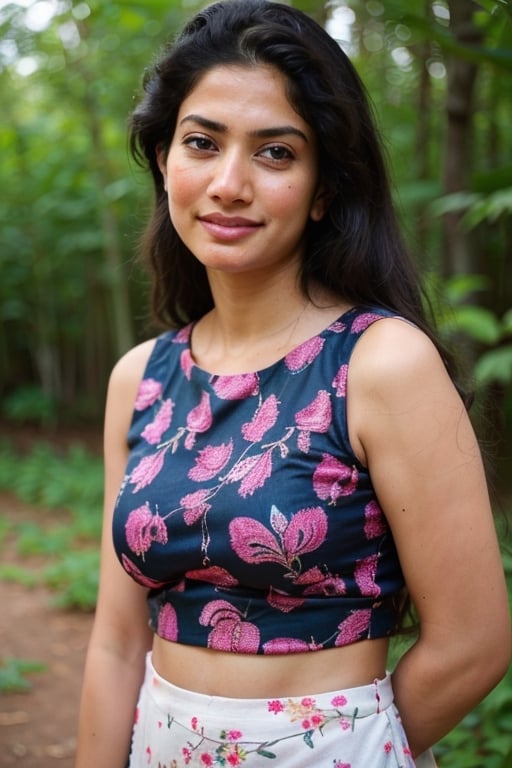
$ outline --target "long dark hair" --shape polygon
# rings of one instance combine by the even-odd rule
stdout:
[[[375,305],[389,309],[414,322],[431,336],[418,275],[403,241],[393,205],[386,165],[368,99],[353,65],[337,43],[317,23],[296,8],[265,0],[224,0],[199,11],[144,79],[144,97],[131,116],[130,145],[134,158],[152,172],[157,202],[142,242],[142,252],[153,271],[153,315],[161,324],[179,327],[202,316],[214,306],[205,269],[181,241],[170,219],[162,176],[157,163],[157,149],[169,150],[180,106],[202,75],[218,65],[271,65],[285,75],[290,103],[315,131],[318,149],[319,176],[330,197],[329,211],[320,222],[310,222],[306,234],[307,244],[301,266],[301,285],[305,295],[314,282],[353,305]]]

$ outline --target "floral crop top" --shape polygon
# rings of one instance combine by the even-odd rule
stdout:
[[[240,653],[277,654],[319,650],[392,634],[395,629],[404,581],[392,535],[376,498],[367,469],[356,458],[349,443],[346,416],[346,380],[350,356],[357,340],[370,324],[390,314],[380,309],[352,309],[321,333],[298,346],[283,359],[258,372],[241,375],[211,375],[193,363],[189,343],[192,326],[159,335],[140,384],[128,437],[130,453],[125,476],[116,504],[113,526],[114,545],[123,567],[137,582],[149,589],[148,602],[153,630],[168,641]]]

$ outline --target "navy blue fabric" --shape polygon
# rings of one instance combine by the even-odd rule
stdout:
[[[395,630],[404,582],[392,535],[376,498],[368,471],[356,458],[349,443],[346,416],[346,378],[351,352],[366,327],[391,313],[375,308],[350,310],[329,327],[265,370],[238,376],[215,376],[195,365],[190,350],[191,326],[158,337],[140,386],[128,439],[130,453],[125,478],[116,504],[113,527],[114,545],[124,568],[141,584],[149,588],[148,601],[152,625],[158,634],[171,641],[244,653],[291,653],[345,645],[366,638],[386,637]]]

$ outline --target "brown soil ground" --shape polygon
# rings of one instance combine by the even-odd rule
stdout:
[[[41,662],[45,667],[44,671],[28,675],[31,686],[27,693],[0,694],[0,768],[73,768],[79,701],[85,654],[93,618],[92,614],[64,611],[55,607],[53,602],[56,595],[42,585],[27,587],[0,579],[0,661],[11,658]],[[78,434],[41,435],[38,431],[8,434],[4,424],[0,423],[0,435],[11,438],[18,449],[29,449],[35,440],[45,439],[64,447],[71,441],[80,441],[93,451],[101,451],[101,436],[97,430],[89,433],[82,431]],[[0,493],[0,521],[8,520],[18,524],[25,522],[41,522],[42,515],[48,524],[61,519],[58,512],[30,507],[9,494]],[[22,558],[17,554],[14,539],[7,538],[0,550],[0,564],[15,564],[38,576],[47,563],[34,557]]]
[[[79,700],[85,653],[92,622],[92,614],[62,611],[54,606],[55,594],[39,583],[33,587],[25,587],[18,583],[0,580],[0,661],[10,658],[35,661],[44,664],[44,671],[25,675],[31,686],[27,693],[0,693],[0,768],[73,768]],[[51,525],[53,512],[27,506],[10,494],[0,494],[0,519],[15,522],[40,522],[42,516]],[[0,552],[1,565],[14,564],[34,573],[38,583],[40,572],[47,562],[34,557],[22,558],[17,554],[13,539],[7,538]],[[96,434],[85,440],[89,448],[100,449],[101,438]],[[30,447],[32,435],[24,435],[25,446]]]
[[[41,662],[45,667],[44,671],[26,675],[32,687],[26,693],[0,694],[0,767],[5,768],[12,766],[27,768],[72,768],[75,748],[76,725],[84,658],[92,621],[92,614],[68,612],[55,608],[52,603],[55,595],[43,586],[28,587],[12,582],[0,581],[0,656],[4,659],[13,658]],[[0,500],[0,517],[17,520],[35,520],[40,512],[21,504],[10,496],[1,495]],[[8,542],[2,553],[2,563],[16,563],[18,558]],[[23,570],[32,570],[37,574],[43,564],[32,558],[22,562]]]

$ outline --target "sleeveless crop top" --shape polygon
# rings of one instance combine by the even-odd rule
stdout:
[[[194,364],[189,345],[192,326],[162,334],[157,340],[138,390],[128,441],[130,455],[113,517],[114,547],[124,568],[147,592],[151,625],[157,634],[170,641],[239,653],[272,654],[312,651],[390,635],[396,628],[404,582],[392,534],[378,502],[367,470],[356,458],[349,443],[346,416],[346,380],[350,355],[358,339],[370,324],[391,314],[381,309],[351,309],[325,330],[291,351],[286,357],[261,371],[242,375],[212,375]]]

